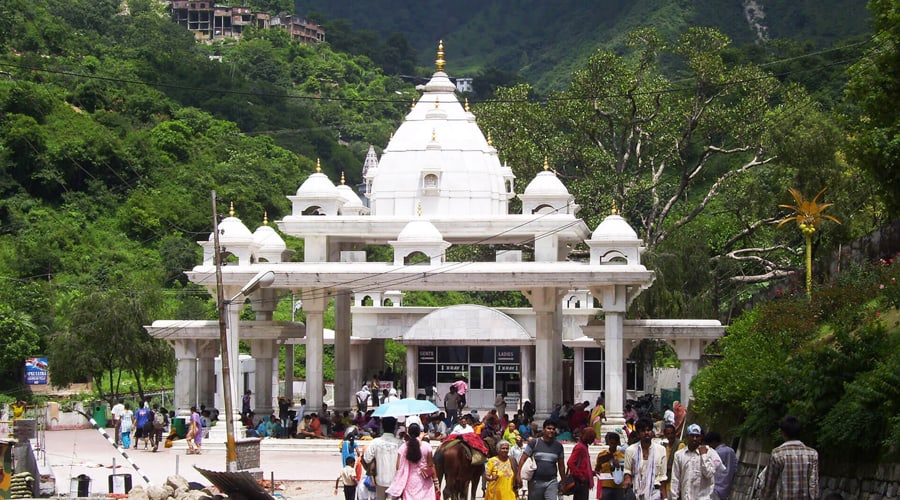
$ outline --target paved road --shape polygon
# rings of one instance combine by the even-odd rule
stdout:
[[[210,484],[193,466],[219,471],[225,470],[225,453],[223,449],[210,449],[199,455],[187,455],[183,449],[161,449],[156,453],[139,449],[126,450],[129,456],[141,471],[136,470],[95,429],[82,430],[50,431],[45,433],[45,461],[55,475],[58,495],[68,495],[71,485],[71,478],[84,474],[91,477],[91,495],[108,493],[108,477],[113,473],[112,464],[116,464],[116,473],[131,474],[133,487],[144,483],[141,474],[146,475],[153,483],[162,484],[169,475],[179,474],[189,481]],[[335,440],[334,453],[293,451],[287,450],[264,450],[260,456],[261,466],[267,480],[274,475],[275,480],[285,482],[288,490],[276,492],[287,498],[298,497],[313,499],[333,499],[333,484],[340,471],[340,454]]]

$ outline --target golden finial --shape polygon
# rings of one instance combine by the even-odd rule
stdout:
[[[266,226],[268,225],[267,211],[264,211],[264,214],[263,225]]]
[[[492,139],[491,134],[492,133],[488,132],[487,141],[488,145],[492,147],[493,147]]]
[[[549,165],[548,159],[545,155],[544,160],[544,162],[543,167],[544,171],[549,171],[550,168]]]
[[[435,109],[438,109],[439,107],[439,100],[436,99],[435,102]]]
[[[436,131],[433,127],[432,131],[432,135],[431,139],[433,142],[436,141]]]
[[[320,160],[321,159],[317,158],[316,171],[317,173],[321,173],[321,165]]]
[[[230,217],[234,217],[235,215],[234,206],[233,202],[230,202],[229,215]]]
[[[470,108],[468,99],[466,96],[464,103],[464,108],[466,112],[470,112]]]
[[[345,183],[345,175],[344,171],[342,171],[340,181],[343,186]]]
[[[619,209],[618,211],[617,203],[614,201],[612,206],[611,215],[619,215]]]
[[[395,133],[391,132],[389,138],[389,143],[393,138],[394,134]]]
[[[443,42],[444,41],[440,40],[437,54],[436,67],[438,72],[443,72],[445,63],[444,57]]]
[[[422,205],[421,200],[417,200],[417,216],[421,217],[422,215]]]
[[[413,99],[412,98],[410,106],[410,110],[413,110],[415,107],[415,100]]]

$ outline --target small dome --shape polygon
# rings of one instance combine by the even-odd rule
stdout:
[[[622,241],[631,240],[638,240],[638,236],[634,229],[626,222],[624,218],[617,214],[611,214],[604,219],[598,226],[592,234],[592,240],[599,240]]]
[[[552,195],[569,196],[570,194],[564,185],[558,178],[553,171],[545,170],[538,173],[525,189],[524,194],[529,195],[539,195],[543,196]]]
[[[253,243],[259,253],[272,254],[279,254],[287,249],[285,242],[271,226],[264,225],[257,228],[253,235]]]
[[[253,235],[247,227],[243,224],[241,220],[233,216],[227,217],[218,224],[220,234],[219,238],[220,246],[225,247],[239,245],[250,245],[253,241]],[[215,236],[211,234],[209,238],[212,242]]]
[[[397,242],[439,242],[443,241],[443,236],[431,222],[425,219],[415,219],[408,223],[400,233],[397,238]]]
[[[320,172],[312,173],[301,185],[296,192],[297,197],[310,199],[335,198],[339,196],[338,191],[334,184],[330,181],[326,175]]]
[[[340,184],[342,185],[337,186],[337,190],[341,199],[344,201],[344,206],[349,207],[360,207],[364,206],[360,198],[354,191],[351,187],[344,184]]]

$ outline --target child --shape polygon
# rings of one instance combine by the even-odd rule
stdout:
[[[354,500],[356,496],[356,492],[357,482],[355,466],[356,459],[352,456],[348,456],[345,461],[345,465],[335,483],[334,495],[338,495],[338,485],[343,482],[343,488],[345,500]]]

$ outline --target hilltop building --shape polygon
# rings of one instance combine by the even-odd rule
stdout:
[[[176,0],[171,2],[171,14],[173,21],[191,31],[197,40],[204,41],[219,40],[229,38],[240,38],[247,27],[255,27],[259,29],[288,29],[292,41],[296,40],[302,43],[316,43],[325,40],[325,32],[322,27],[302,17],[288,14],[273,16],[267,13],[253,11],[248,7],[236,7],[220,5],[213,1],[204,1]]]
[[[630,302],[654,282],[654,273],[641,263],[642,242],[626,221],[614,211],[592,230],[576,215],[580,206],[547,164],[517,196],[513,169],[501,163],[496,149],[480,129],[472,112],[456,98],[456,88],[445,72],[442,44],[438,50],[437,69],[378,159],[373,147],[366,159],[364,184],[367,206],[343,181],[336,186],[318,167],[291,196],[292,212],[276,223],[283,233],[304,239],[303,262],[289,262],[282,238],[265,224],[252,233],[233,213],[219,224],[221,250],[238,260],[222,268],[225,298],[233,296],[260,271],[274,271],[275,283],[250,295],[255,321],[238,320],[243,304],[228,304],[230,366],[238,366],[238,338],[250,343],[254,376],[232,384],[234,401],[246,387],[254,392],[257,413],[269,413],[277,390],[277,362],[282,346],[293,360],[293,344],[306,344],[306,397],[309,412],[322,408],[324,383],[322,373],[325,311],[334,304],[335,409],[350,408],[354,392],[384,368],[385,339],[394,339],[407,347],[403,387],[409,397],[435,386],[441,394],[460,372],[469,377],[469,407],[490,408],[498,392],[507,396],[512,411],[526,399],[534,402],[538,415],[546,415],[563,400],[563,345],[574,348],[574,401],[595,400],[604,390],[610,424],[621,424],[625,397],[638,395],[627,390],[627,355],[641,338],[661,338],[673,345],[680,359],[682,400],[689,400],[689,380],[697,372],[703,347],[723,334],[723,326],[716,320],[625,320]],[[173,343],[179,363],[175,391],[178,413],[217,390],[213,358],[219,353],[217,322],[155,321],[148,331]],[[492,308],[477,304],[460,304],[442,308],[406,306],[403,292],[414,291],[505,291],[524,294],[532,307]],[[491,262],[451,262],[446,251],[455,245],[502,245]],[[278,298],[298,292],[306,318],[305,324],[271,321]],[[193,282],[216,290],[213,235],[203,245],[203,262],[187,274]],[[392,262],[372,262],[363,245],[383,245],[393,250]],[[587,262],[566,260],[573,247],[584,244],[591,250]],[[510,199],[521,200],[521,211],[510,214]]]

